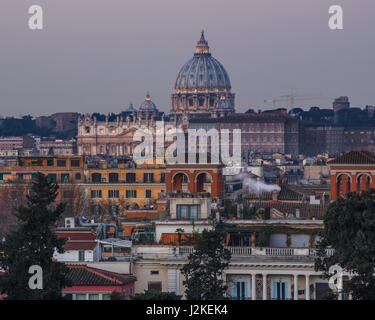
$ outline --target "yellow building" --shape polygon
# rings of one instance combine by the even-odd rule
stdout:
[[[11,165],[0,167],[0,193],[9,193],[10,188],[22,185],[28,189],[28,184],[38,171],[45,174],[53,181],[59,184],[60,190],[58,199],[67,203],[66,215],[82,215],[99,216],[125,214],[131,218],[157,218],[156,200],[159,196],[160,192],[165,191],[165,166],[155,164],[151,165],[136,165],[131,161],[115,164],[101,163],[94,165],[85,163],[82,156],[70,157],[38,156],[40,157],[21,157]]]
[[[159,198],[160,192],[165,191],[165,167],[160,165],[143,165],[135,167],[128,164],[120,164],[115,167],[105,164],[96,168],[89,168],[87,171],[87,180],[84,186],[88,189],[88,194],[93,204],[113,204],[119,206],[113,210],[118,210],[122,213],[126,213],[130,217],[138,217],[155,218],[157,215],[155,200]],[[148,210],[150,215],[146,214]]]

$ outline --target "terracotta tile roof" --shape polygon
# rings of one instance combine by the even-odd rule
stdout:
[[[74,250],[94,250],[97,244],[96,241],[67,241],[63,246],[65,251]]]
[[[368,151],[352,151],[350,152],[345,154],[335,159],[328,162],[329,165],[336,164],[375,164],[375,154],[372,153]]]
[[[286,185],[281,185],[281,189],[278,195],[278,200],[282,200],[280,201],[287,200],[294,200],[299,201],[303,199],[304,195],[301,193],[295,190],[294,190]]]
[[[56,230],[56,236],[59,238],[64,238],[70,240],[83,240],[87,241],[91,240],[95,240],[97,236],[96,235],[93,231],[89,230]]]
[[[89,230],[56,230],[56,236],[61,239],[62,238],[66,239],[66,242],[63,247],[65,251],[72,250],[94,250],[97,244],[95,240],[96,240],[96,235],[93,231]]]
[[[110,286],[123,285],[134,281],[137,279],[133,276],[120,274],[86,266],[87,265],[68,265],[69,271],[67,277],[72,283],[72,286]]]
[[[261,208],[268,208],[272,209],[273,208],[283,213],[295,216],[296,214],[296,209],[300,210],[300,218],[307,218],[310,214],[311,218],[322,219],[324,210],[327,206],[323,204],[315,204],[305,203],[299,202],[301,203],[289,202],[273,202],[261,201],[251,202],[251,204],[255,207],[255,211]]]

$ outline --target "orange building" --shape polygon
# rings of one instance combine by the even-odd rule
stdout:
[[[340,196],[344,197],[349,192],[359,192],[363,190],[367,190],[370,188],[375,188],[375,154],[367,151],[352,151],[328,162],[330,169],[331,193],[331,200],[335,200]]]
[[[0,166],[0,182],[30,181],[38,171],[48,176],[52,181],[60,183],[79,183],[84,181],[84,167],[83,158],[80,156],[73,157],[69,156],[39,156],[35,157],[19,157],[18,160],[17,165],[11,166]]]
[[[224,192],[224,181],[222,171],[223,165],[213,164],[177,164],[173,165],[166,165],[166,192],[172,192],[185,190],[191,193],[195,193],[208,192],[212,198],[219,198],[223,196]]]

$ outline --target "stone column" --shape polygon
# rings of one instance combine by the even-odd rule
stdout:
[[[310,277],[307,273],[305,276],[306,285],[305,283],[305,298],[306,300],[310,300]]]
[[[262,274],[263,280],[263,300],[267,300],[267,274],[263,273],[265,274]]]
[[[339,273],[339,277],[337,285],[338,285],[338,300],[343,300],[343,295],[342,291],[343,287],[343,277],[342,273],[343,272]]]
[[[294,274],[294,300],[298,300],[298,275],[296,274]]]
[[[349,300],[352,300],[352,294],[350,290],[349,294],[349,298],[348,296]],[[351,280],[353,275],[352,274],[351,272],[348,276],[348,279]]]
[[[252,274],[251,285],[251,296],[252,300],[256,300],[256,274],[254,273]]]

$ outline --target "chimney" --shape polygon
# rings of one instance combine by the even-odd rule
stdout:
[[[277,169],[276,176],[276,183],[280,188],[281,184],[280,177],[280,173],[279,169]]]
[[[284,184],[288,184],[287,173],[288,172],[284,172],[282,182]]]

